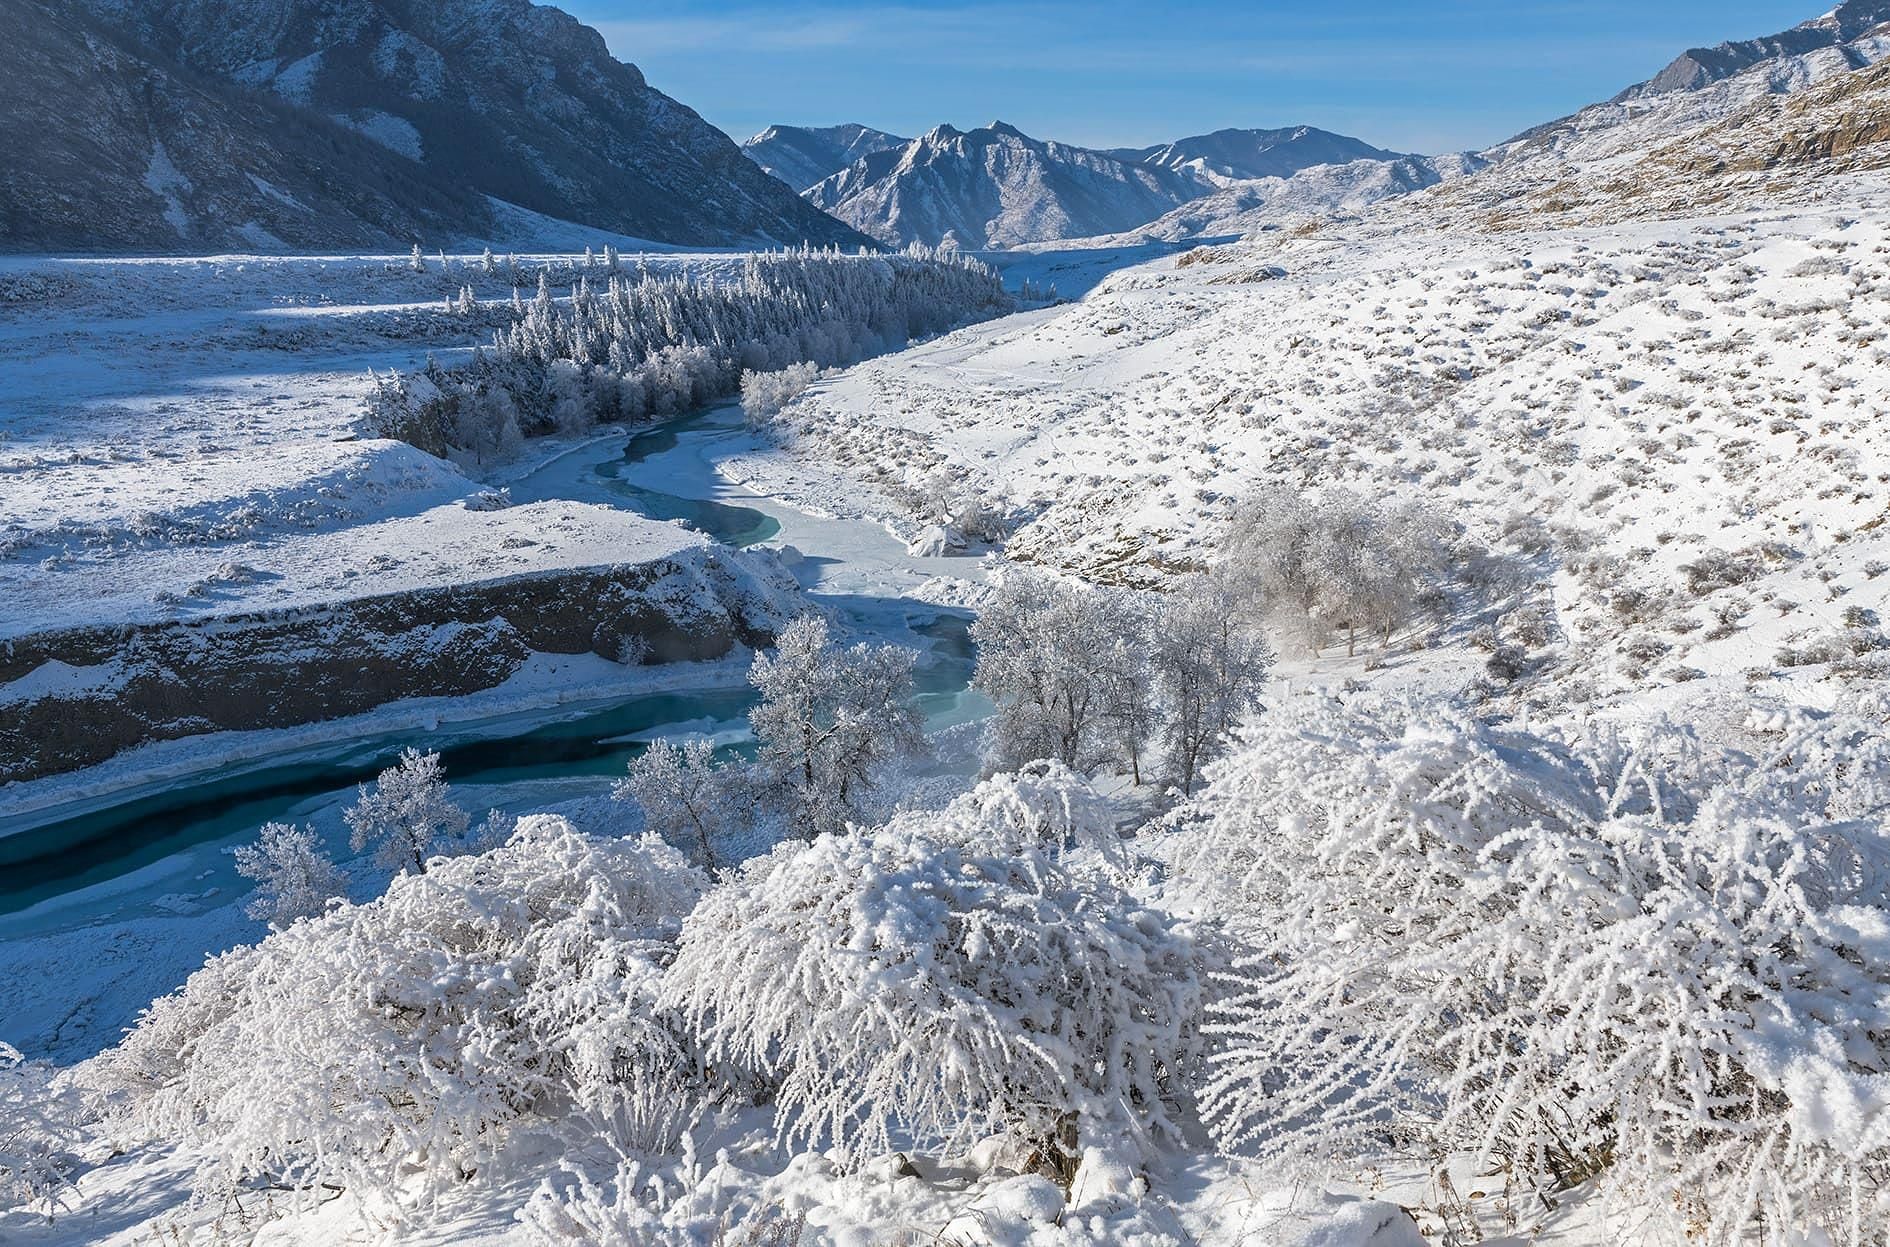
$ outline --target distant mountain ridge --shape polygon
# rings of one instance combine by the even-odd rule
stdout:
[[[1232,179],[1289,178],[1303,169],[1321,165],[1342,165],[1362,160],[1397,161],[1408,155],[1378,148],[1358,139],[1311,127],[1301,126],[1278,129],[1226,129],[1148,147],[1109,149],[1109,154],[1132,162],[1178,170],[1196,167]]]
[[[852,165],[855,161],[887,149],[905,145],[912,140],[854,123],[823,127],[771,126],[740,145],[745,156],[799,193]]]
[[[612,59],[599,34],[558,10],[519,0],[4,0],[13,26],[29,36],[0,46],[0,91],[10,106],[5,126],[37,129],[14,168],[0,175],[0,248],[182,250],[373,246],[489,237],[533,213],[622,235],[684,245],[864,242],[862,236],[824,215],[745,159],[735,144],[688,108],[649,87],[636,67]],[[81,98],[69,117],[45,105],[52,92],[105,90],[105,102]]]
[[[889,245],[950,242],[973,249],[1113,232],[1150,219],[1203,192],[1203,183],[1192,174],[1127,162],[1106,153],[1028,136],[1010,124],[998,121],[966,132],[943,124],[904,145],[872,154],[807,190],[807,199],[843,221]]]
[[[806,190],[806,197],[842,220],[888,244],[954,242],[969,248],[997,247],[1124,233],[1233,185],[1260,179],[1284,179],[1311,169],[1376,161],[1388,165],[1406,158],[1351,138],[1310,127],[1226,130],[1149,147],[1100,150],[1034,138],[1001,121],[966,132],[943,124],[917,139],[870,154]]]

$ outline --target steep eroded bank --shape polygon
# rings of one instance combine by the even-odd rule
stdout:
[[[403,698],[462,695],[496,687],[518,672],[533,653],[594,653],[620,662],[661,663],[718,658],[739,645],[762,645],[802,607],[799,587],[771,554],[737,552],[675,527],[615,513],[609,523],[628,528],[625,558],[376,593],[373,578],[353,597],[116,625],[92,624],[41,630],[0,642],[0,782],[32,779],[93,765],[139,743],[223,731],[291,726],[351,715]]]

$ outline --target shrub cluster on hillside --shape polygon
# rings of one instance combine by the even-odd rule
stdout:
[[[515,314],[468,366],[449,369],[432,363],[422,372],[378,380],[366,422],[372,432],[480,463],[510,454],[524,437],[582,432],[600,422],[632,421],[675,414],[739,392],[746,374],[788,373],[778,381],[749,381],[757,412],[777,404],[808,377],[803,368],[844,365],[1015,306],[995,272],[977,260],[916,247],[892,256],[845,256],[834,250],[762,253],[747,256],[739,281],[730,282],[603,271],[601,288],[581,272],[565,297],[557,297],[544,273],[531,300],[515,299]]]

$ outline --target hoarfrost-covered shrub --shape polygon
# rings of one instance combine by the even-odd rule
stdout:
[[[775,372],[744,371],[741,378],[741,404],[748,423],[756,427],[764,425],[776,415],[790,402],[808,389],[818,377],[818,369],[814,364],[803,362]]]
[[[822,837],[809,845],[784,844],[708,895],[688,920],[664,995],[698,1029],[707,1061],[755,1071],[776,1083],[777,1130],[789,1143],[830,1141],[849,1165],[901,1146],[960,1145],[1008,1129],[1066,1181],[1084,1143],[1101,1137],[1177,1141],[1166,1099],[1176,1070],[1191,1061],[1198,990],[1190,942],[1165,918],[1094,875],[1072,873],[1037,849],[988,856],[930,840],[914,819],[891,830]]]
[[[1335,631],[1344,630],[1351,653],[1361,629],[1387,643],[1411,613],[1427,580],[1449,567],[1453,537],[1442,519],[1418,504],[1381,504],[1344,490],[1330,490],[1315,498],[1284,487],[1259,491],[1244,503],[1228,534],[1222,562],[1230,571],[1243,570],[1254,579],[1268,609],[1300,626],[1315,649]]]
[[[1881,1177],[1890,1165],[1890,910],[1886,910],[1890,747],[1880,729],[1853,719],[1803,716],[1761,757],[1704,749],[1685,730],[1656,724],[1634,736],[1495,730],[1448,706],[1304,698],[1272,711],[1181,818],[1177,870],[1202,905],[1227,915],[1248,949],[1228,995],[1212,1008],[1215,1051],[1202,1100],[1221,1142],[1301,1161],[1413,1143],[1431,1155],[1468,1151],[1526,1185],[1565,1186],[1597,1176],[1635,1222],[1726,1244],[1814,1228],[1845,1244],[1881,1243],[1890,1223]]]
[[[1052,759],[1029,764],[1016,772],[990,777],[952,800],[943,810],[903,813],[887,823],[881,834],[895,836],[911,833],[976,854],[1002,856],[1034,851],[1057,855],[1067,852],[1088,853],[1111,863],[1122,859],[1123,851],[1114,807],[1085,778]]]
[[[787,1212],[780,1204],[749,1205],[737,1195],[737,1207],[724,1210],[720,1215],[691,1215],[691,1208],[671,1206],[659,1214],[656,1192],[667,1190],[660,1176],[646,1173],[636,1161],[623,1161],[611,1181],[602,1182],[566,1163],[557,1174],[543,1180],[516,1216],[531,1247],[699,1247],[797,1247],[806,1239],[806,1215]],[[712,1184],[724,1176],[719,1168],[702,1177]]]
[[[0,1211],[23,1206],[52,1215],[77,1163],[71,1149],[77,1143],[81,1111],[76,1092],[47,1064],[28,1060],[16,1049],[0,1041]]]
[[[612,1247],[683,1247],[688,1240],[684,1233],[666,1226],[656,1211],[639,1196],[640,1167],[635,1161],[622,1162],[612,1183],[599,1183],[582,1171],[568,1166],[557,1175],[561,1180],[545,1178],[517,1214],[526,1241],[536,1247],[568,1247],[573,1244],[608,1244]]]
[[[478,1171],[516,1120],[571,1121],[623,1148],[657,1150],[671,1146],[699,1104],[687,1057],[652,1005],[669,944],[707,880],[661,839],[602,840],[584,836],[559,816],[522,818],[509,843],[487,854],[438,861],[426,875],[400,875],[377,901],[337,909],[211,960],[177,992],[154,1003],[123,1042],[93,1063],[99,1090],[119,1093],[126,1125],[210,1156],[203,1178],[210,1184],[262,1177],[294,1187],[328,1182],[392,1200],[404,1170],[434,1189]]]

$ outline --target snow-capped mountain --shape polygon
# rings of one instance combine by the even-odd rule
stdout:
[[[1844,49],[1890,24],[1890,0],[1848,0],[1829,13],[1777,34],[1745,40],[1723,42],[1713,47],[1689,49],[1651,79],[1623,91],[1616,100],[1631,100],[1678,91],[1692,91],[1730,77],[1760,63],[1795,57],[1827,48]],[[1855,58],[1851,67],[1860,69],[1868,61]]]
[[[1213,221],[1240,214],[1274,198],[1323,210],[1354,206],[1433,184],[1442,176],[1420,158],[1403,157],[1352,138],[1308,127],[1269,130],[1229,129],[1145,148],[1097,150],[1032,138],[1003,122],[964,133],[944,124],[918,139],[867,156],[805,191],[809,200],[885,243],[956,241],[966,247],[1001,247],[1070,239],[1117,236],[1160,221],[1153,237],[1188,236],[1182,217]],[[777,126],[751,142],[750,147],[783,129]],[[1305,173],[1308,179],[1283,188],[1285,181]],[[1204,213],[1193,213],[1193,204],[1206,200]]]
[[[943,124],[907,144],[870,155],[806,191],[813,204],[886,244],[955,242],[966,248],[1002,247],[1021,243],[1113,233],[1152,219],[1208,189],[1196,174],[1128,162],[1108,153],[1030,137],[1002,121],[966,132]]]
[[[1302,218],[1353,215],[1377,204],[1475,174],[1488,163],[1472,153],[1459,153],[1439,157],[1409,156],[1389,160],[1362,159],[1340,164],[1317,165],[1284,177],[1265,177],[1234,181],[1213,192],[1186,203],[1120,237],[1096,241],[1114,245],[1151,240],[1172,242],[1239,236]]]
[[[845,169],[859,159],[890,148],[903,146],[912,140],[858,124],[851,123],[827,127],[771,126],[741,144],[743,153],[765,171],[800,192]]]
[[[1817,197],[1822,173],[1881,167],[1890,156],[1882,144],[1890,111],[1890,78],[1877,65],[1890,51],[1889,4],[1855,1],[1820,19],[1776,36],[1686,53],[1654,79],[1480,153],[1489,167],[1477,176],[1441,186],[1400,206],[1388,226],[1404,229],[1416,218],[1522,229],[1548,224],[1595,224],[1708,211],[1730,211],[1743,204],[1808,201]],[[1725,76],[1688,75],[1686,66],[1718,66]]]
[[[9,126],[33,126],[32,141],[9,149],[33,154],[0,183],[0,246],[177,250],[440,243],[530,231],[531,213],[659,242],[722,245],[753,241],[858,243],[861,237],[806,204],[743,157],[735,144],[688,108],[649,87],[636,67],[612,59],[600,35],[559,10],[514,0],[8,0],[17,36],[5,50]],[[82,102],[70,111],[40,107],[46,99]]]
[[[1361,161],[1397,161],[1404,154],[1382,150],[1361,140],[1311,127],[1302,126],[1277,129],[1226,129],[1143,148],[1110,149],[1109,154],[1130,162],[1180,171],[1202,171],[1233,179],[1288,178],[1304,169],[1324,165],[1343,165]]]

